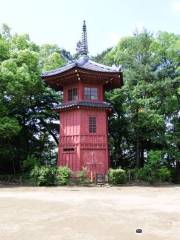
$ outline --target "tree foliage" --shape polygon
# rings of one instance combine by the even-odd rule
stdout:
[[[58,123],[56,123],[58,119],[57,113],[52,112],[52,108],[58,103],[60,102],[60,95],[47,87],[40,78],[41,72],[46,69],[50,70],[65,63],[61,55],[61,50],[58,46],[52,45],[47,45],[39,46],[32,42],[27,34],[23,35],[16,34],[12,35],[8,26],[4,25],[0,31],[0,173],[8,172],[10,173],[19,171],[23,171],[23,162],[32,155],[36,158],[47,164],[49,162],[56,161],[56,155],[55,151],[58,140]]]
[[[112,91],[106,95],[107,100],[113,103],[115,110],[114,114],[110,118],[110,132],[112,166],[135,167],[143,167],[147,154],[151,150],[162,150],[164,153],[164,159],[171,167],[176,166],[179,173],[180,130],[179,132],[180,123],[179,121],[180,113],[179,109],[180,103],[179,87],[180,77],[180,68],[179,64],[180,60],[180,37],[174,34],[165,32],[160,32],[155,36],[150,33],[146,30],[140,33],[136,32],[133,36],[122,38],[115,48],[97,58],[100,62],[105,63],[110,65],[114,64],[123,66],[124,78],[124,86],[120,89]]]

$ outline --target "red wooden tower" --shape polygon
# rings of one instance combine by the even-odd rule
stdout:
[[[60,134],[57,166],[67,166],[74,171],[79,171],[86,167],[90,177],[95,177],[96,174],[106,174],[109,166],[108,139],[108,115],[111,110],[110,104],[104,101],[104,92],[107,90],[120,87],[123,81],[121,69],[118,67],[109,67],[90,60],[88,56],[87,37],[86,26],[84,21],[82,35],[82,39],[77,46],[78,48],[79,58],[66,65],[55,70],[43,73],[42,77],[47,84],[58,91],[63,91],[63,102],[58,109],[60,114]]]

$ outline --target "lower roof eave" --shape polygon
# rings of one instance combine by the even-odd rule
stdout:
[[[66,107],[53,109],[53,111],[57,112],[61,112],[77,109],[90,109],[101,110],[105,110],[109,112],[112,112],[113,108],[114,107],[99,107],[85,106],[73,106],[69,107]]]

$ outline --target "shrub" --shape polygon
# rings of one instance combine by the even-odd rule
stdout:
[[[30,171],[36,166],[40,166],[40,160],[36,157],[33,155],[29,155],[26,157],[28,158],[23,161],[23,166],[24,170],[29,172]]]
[[[157,171],[153,170],[153,169],[146,165],[147,166],[145,166],[142,168],[138,170],[137,175],[137,179],[147,182],[150,182],[148,183],[152,184],[158,180]]]
[[[128,181],[136,181],[137,179],[138,169],[136,168],[132,169],[127,169],[127,175]]]
[[[162,152],[158,150],[155,151],[151,150],[148,154],[148,162],[145,164],[148,165],[150,167],[155,169],[155,170],[160,167],[161,160],[162,156]]]
[[[159,181],[164,182],[170,182],[171,180],[171,171],[166,167],[161,167],[158,171],[158,173]]]
[[[118,184],[122,184],[126,183],[127,179],[126,172],[122,169],[110,169],[108,173],[108,179],[111,184],[116,184],[114,185]]]
[[[34,181],[37,186],[51,186],[55,184],[56,169],[55,167],[41,166],[42,167],[35,166],[31,171],[30,175],[32,180]]]
[[[140,180],[142,180],[150,183],[151,184],[155,183],[156,182],[163,182],[170,181],[171,179],[171,174],[170,170],[166,167],[165,166],[161,166],[161,151],[150,151],[148,156],[148,160],[147,162],[143,168],[138,170],[137,178]]]
[[[89,179],[87,174],[87,170],[86,169],[82,169],[84,170],[78,172],[76,178],[77,176],[78,184],[88,184],[89,183]]]
[[[56,173],[56,185],[66,185],[68,184],[70,180],[71,170],[67,167],[58,167]]]
[[[138,170],[138,172],[137,176],[139,180],[145,181],[150,183],[151,184],[155,183],[155,182],[159,181],[158,173],[158,169],[160,168],[161,155],[161,151],[150,151],[148,155],[148,160],[144,167],[143,168]]]

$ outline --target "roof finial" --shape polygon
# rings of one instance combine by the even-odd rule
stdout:
[[[88,50],[87,37],[87,29],[85,19],[83,22],[82,33],[81,42],[80,40],[77,44],[77,49],[76,47],[77,52],[81,55],[86,55],[88,54]]]
[[[87,37],[87,29],[85,20],[83,21],[82,36],[82,46],[83,54],[87,55],[88,54],[88,50]]]

